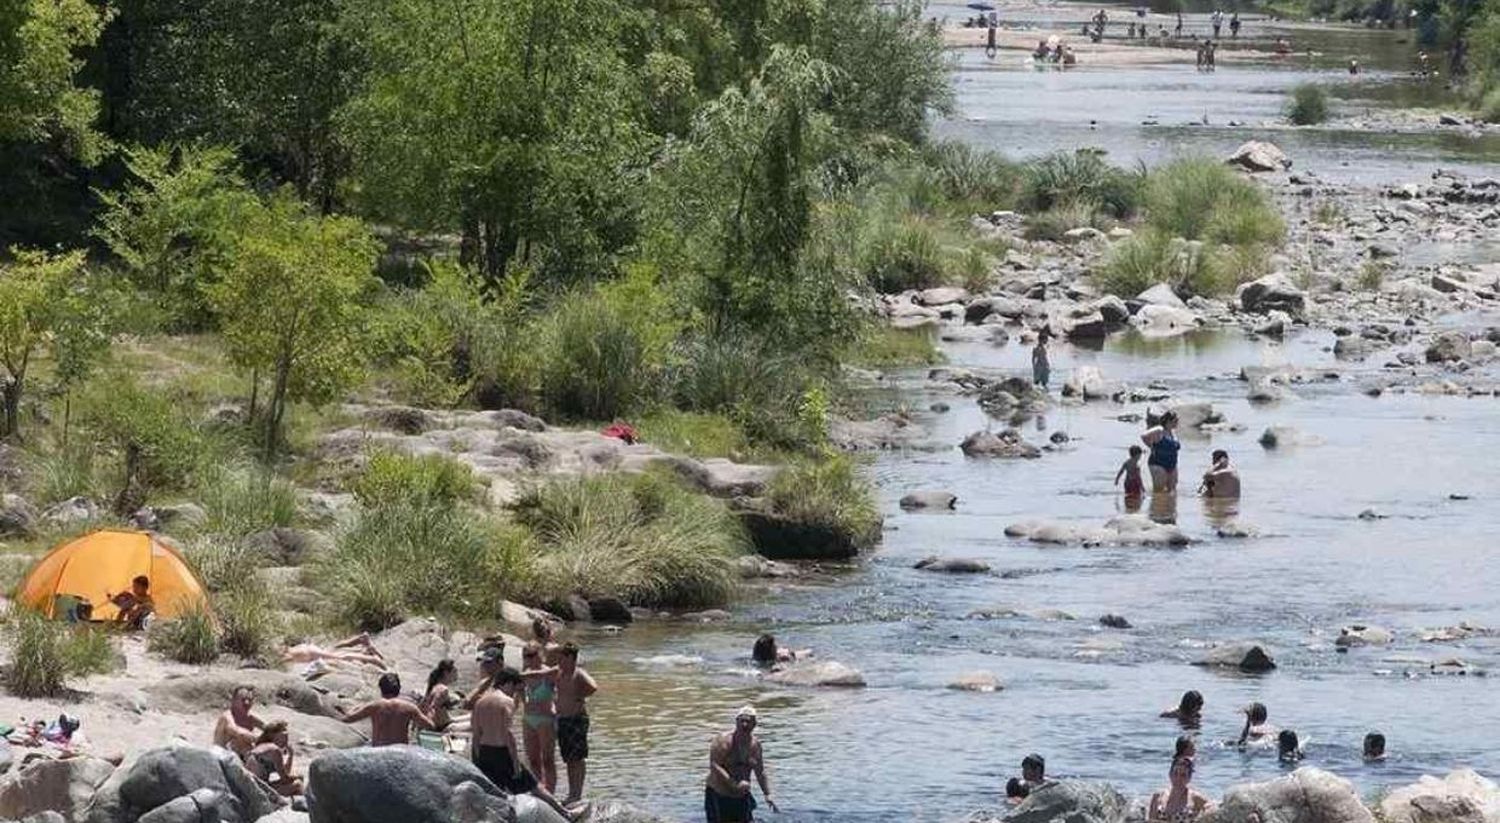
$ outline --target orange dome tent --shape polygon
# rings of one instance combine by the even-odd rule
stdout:
[[[55,618],[59,598],[74,597],[92,604],[92,620],[114,620],[119,613],[108,596],[129,590],[134,576],[148,576],[156,615],[163,618],[172,618],[195,604],[207,606],[207,590],[179,552],[151,533],[134,531],[100,530],[54,548],[37,563],[18,587],[18,603]]]

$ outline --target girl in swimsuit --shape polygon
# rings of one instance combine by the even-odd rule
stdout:
[[[1168,411],[1161,417],[1159,425],[1148,429],[1142,436],[1142,441],[1151,451],[1147,462],[1153,482],[1153,492],[1176,493],[1178,470],[1177,472],[1178,456],[1181,445],[1175,434],[1178,418],[1175,412]]]
[[[442,659],[429,675],[427,690],[418,705],[433,720],[435,731],[446,731],[455,725],[455,720],[450,710],[459,703],[459,698],[451,691],[451,686],[456,680],[457,675],[455,663],[450,659]]]
[[[543,665],[543,648],[540,643],[530,642],[523,649],[523,669],[521,673],[524,683],[523,738],[528,761],[532,771],[550,792],[555,791],[556,781],[557,714],[555,702],[559,669]]]
[[[266,724],[256,743],[246,755],[244,761],[247,770],[268,784],[280,794],[289,797],[304,793],[301,781],[292,775],[293,755],[288,736],[286,722],[278,720]]]
[[[1210,809],[1211,803],[1206,796],[1192,789],[1189,784],[1194,771],[1194,761],[1188,757],[1178,757],[1173,760],[1169,774],[1169,787],[1152,795],[1147,819],[1152,823],[1190,823]]]

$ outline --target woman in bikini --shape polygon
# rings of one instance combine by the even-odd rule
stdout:
[[[1194,761],[1188,757],[1178,757],[1173,760],[1169,773],[1169,786],[1153,795],[1150,801],[1148,816],[1149,823],[1190,823],[1210,809],[1211,803],[1205,795],[1192,789],[1189,785],[1194,771]]]
[[[539,642],[530,642],[523,649],[523,666],[521,674],[524,685],[523,735],[525,749],[532,772],[538,777],[550,793],[555,791],[556,782],[557,714],[555,701],[559,669],[544,665],[544,648]]]
[[[1149,429],[1142,435],[1141,440],[1150,451],[1147,463],[1153,483],[1153,492],[1175,494],[1178,480],[1178,453],[1182,445],[1174,433],[1179,422],[1176,412],[1168,411],[1161,417],[1158,425]]]
[[[258,778],[265,782],[282,795],[288,797],[303,794],[302,782],[292,774],[293,754],[287,731],[288,725],[285,721],[277,720],[266,724],[255,744],[243,759],[246,769]]]
[[[450,688],[457,678],[457,673],[454,661],[450,659],[442,659],[428,676],[427,689],[418,706],[433,719],[435,731],[449,731],[456,725],[456,721],[450,711],[461,701]]]

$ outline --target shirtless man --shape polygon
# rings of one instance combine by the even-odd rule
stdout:
[[[221,714],[217,721],[213,735],[213,744],[229,750],[243,758],[257,744],[260,732],[267,725],[250,711],[256,698],[254,688],[243,684],[233,690],[229,708]]]
[[[370,702],[341,717],[343,723],[354,723],[367,718],[371,721],[370,746],[405,745],[410,740],[411,726],[415,722],[422,730],[433,730],[435,725],[431,718],[414,703],[401,697],[401,683],[398,675],[393,672],[386,672],[377,680],[382,699]]]
[[[1239,475],[1235,469],[1231,467],[1227,451],[1220,449],[1212,452],[1212,464],[1208,472],[1203,475],[1202,492],[1205,497],[1213,498],[1236,499],[1241,496],[1241,487]]]
[[[502,667],[498,654],[481,660],[481,671],[487,681],[471,714],[472,759],[476,767],[497,786],[513,794],[530,793],[568,819],[573,819],[574,815],[565,809],[523,766],[513,728],[513,720],[517,705],[515,695],[523,689],[523,681],[518,671]]]
[[[588,736],[590,722],[585,700],[597,693],[597,683],[587,672],[577,666],[579,650],[576,644],[569,642],[560,647],[558,662],[559,669],[555,699],[557,714],[557,732],[559,749],[567,770],[568,793],[563,802],[568,805],[581,801],[586,777],[586,761],[589,753]]]
[[[705,789],[705,811],[707,823],[748,823],[753,820],[754,801],[750,777],[754,774],[767,804],[775,813],[780,811],[773,798],[764,767],[762,747],[754,732],[758,719],[756,709],[747,705],[736,714],[734,731],[718,734],[711,743],[710,766]]]

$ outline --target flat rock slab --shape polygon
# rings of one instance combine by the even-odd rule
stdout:
[[[857,688],[864,687],[866,682],[862,673],[850,666],[832,661],[795,663],[767,674],[765,679],[770,682],[785,686]]]

